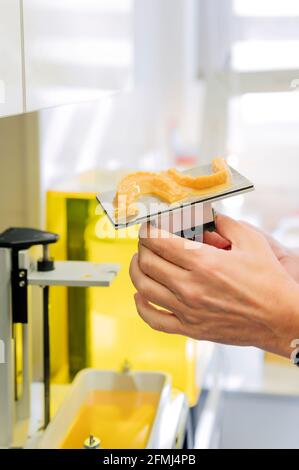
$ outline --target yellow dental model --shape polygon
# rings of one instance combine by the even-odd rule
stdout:
[[[116,196],[114,202],[115,205],[117,218],[124,216],[134,216],[138,214],[138,209],[134,204],[141,196],[148,195],[155,196],[170,204],[177,201],[185,199],[188,195],[188,191],[176,183],[170,176],[165,173],[141,172],[137,172],[127,176],[119,183]]]
[[[228,183],[230,175],[226,162],[222,158],[217,158],[212,161],[212,174],[208,175],[202,175],[193,177],[179,172],[175,169],[171,169],[166,172],[157,173],[151,172],[138,172],[130,174],[123,178],[118,186],[116,195],[114,200],[116,220],[123,217],[133,217],[138,215],[138,209],[135,203],[142,196],[155,196],[170,204],[177,202],[183,201],[189,197],[198,194],[202,191],[216,188],[221,185]]]
[[[213,173],[209,175],[205,175],[194,177],[187,175],[181,173],[174,169],[168,170],[168,174],[176,183],[185,187],[191,188],[197,190],[201,190],[215,187],[224,184],[228,181],[229,174],[226,162],[220,158],[215,158],[212,162],[212,167]]]

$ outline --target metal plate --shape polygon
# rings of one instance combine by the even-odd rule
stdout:
[[[85,261],[55,261],[55,268],[53,271],[45,272],[40,272],[35,270],[28,273],[28,283],[31,285],[45,286],[46,285],[51,286],[86,287],[97,286],[102,287],[106,287],[110,286],[117,274],[120,268],[118,264],[93,263]]]
[[[118,221],[115,219],[113,202],[116,192],[115,190],[107,192],[97,195],[97,199],[113,225],[117,229],[149,221],[161,214],[176,210],[189,205],[216,201],[254,190],[254,185],[246,178],[230,166],[229,168],[231,173],[231,184],[225,189],[214,190],[201,196],[195,196],[183,202],[179,202],[172,204],[165,203],[155,197],[144,196],[140,198],[136,205],[138,206],[139,212],[137,217]],[[192,176],[199,176],[211,173],[211,165],[205,165],[183,172],[184,174]]]

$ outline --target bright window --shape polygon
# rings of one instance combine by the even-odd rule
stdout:
[[[299,68],[299,20],[298,22],[298,40],[286,41],[275,40],[271,41],[259,41],[255,40],[239,41],[232,45],[232,68],[239,71],[259,71],[270,70],[293,69]]]
[[[243,16],[253,16],[258,17],[265,16],[269,17],[280,16],[299,16],[299,4],[298,0],[234,0],[233,3],[234,8],[234,12],[238,15]]]
[[[233,10],[228,15],[230,21],[228,30],[231,35],[228,44],[231,60],[230,64],[232,76],[228,109],[228,120],[227,153],[233,155],[239,169],[251,177],[257,186],[269,186],[290,189],[299,187],[299,108],[299,94],[297,90],[299,83],[299,0],[233,0]]]

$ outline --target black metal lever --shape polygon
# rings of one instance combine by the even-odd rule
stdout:
[[[11,288],[12,290],[12,309],[13,323],[22,323],[24,324],[28,322],[28,312],[27,275],[27,270],[19,267],[19,252],[35,245],[40,245],[47,246],[48,244],[58,242],[59,236],[53,233],[30,228],[9,228],[0,234],[0,248],[10,248],[12,256]]]

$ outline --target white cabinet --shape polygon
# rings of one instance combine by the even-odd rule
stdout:
[[[133,65],[133,0],[0,0],[0,117],[47,108],[63,104],[97,99],[107,93],[130,88]]]
[[[211,401],[209,395],[201,411],[195,438],[195,449],[298,449],[297,426],[299,415],[299,399],[298,394],[292,394],[266,393],[253,390],[249,391],[221,390],[218,400]]]
[[[0,0],[0,117],[3,116],[17,114],[23,112],[23,87],[22,64],[22,55],[21,12],[19,0]]]
[[[30,111],[55,106],[61,104],[96,99],[108,91],[123,89],[128,83],[132,68],[132,42],[131,25],[133,4],[130,0],[23,0],[24,20],[24,51],[26,82],[26,110]]]

